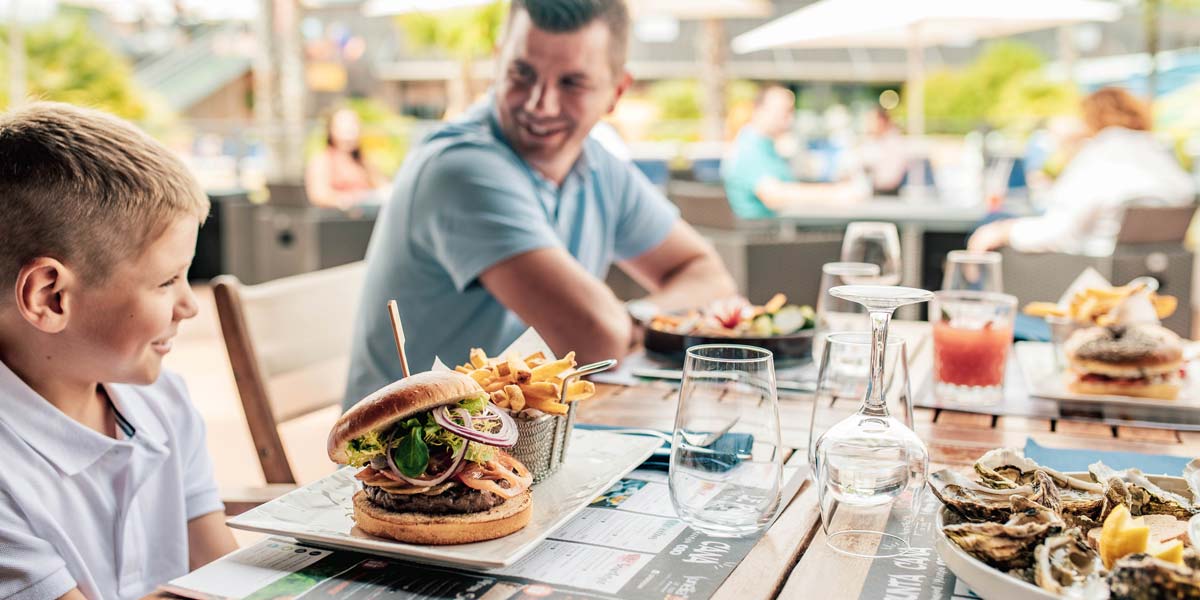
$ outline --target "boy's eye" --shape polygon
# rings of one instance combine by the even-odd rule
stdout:
[[[159,285],[159,287],[165,288],[173,285],[179,280],[179,276],[177,275],[171,278],[167,281]]]

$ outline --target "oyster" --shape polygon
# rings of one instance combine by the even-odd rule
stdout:
[[[1200,600],[1200,572],[1188,567],[1174,564],[1154,558],[1147,554],[1135,554],[1118,560],[1108,578],[1111,600]]]
[[[1010,499],[1013,495],[1032,495],[1034,491],[1032,486],[1022,486],[1014,489],[1000,490],[985,486],[973,481],[953,470],[945,469],[932,474],[929,479],[930,487],[937,498],[947,507],[970,521],[994,521],[998,523],[1006,520],[1012,515],[1012,505]]]
[[[1102,517],[1118,504],[1124,503],[1134,516],[1153,514],[1167,514],[1186,520],[1198,511],[1189,499],[1164,489],[1152,482],[1138,469],[1114,470],[1100,462],[1089,465],[1089,472],[1095,481],[1105,486],[1106,503]]]
[[[1200,457],[1190,461],[1184,468],[1183,476],[1187,483],[1192,494],[1193,504],[1200,503]]]
[[[1034,473],[1032,481],[1033,493],[1029,499],[1043,506],[1062,516],[1063,512],[1062,503],[1059,490],[1049,475],[1043,471],[1039,470]]]
[[[1035,550],[1047,537],[1061,533],[1065,524],[1057,514],[1043,506],[1021,496],[1011,496],[1010,517],[1004,524],[993,522],[951,524],[943,528],[944,533],[963,550],[994,567],[1006,571],[1031,567],[1034,563]]]
[[[984,485],[998,489],[1011,489],[1032,483],[1036,471],[1043,471],[1053,479],[1060,489],[1089,492],[1098,496],[1103,493],[1103,486],[1077,477],[1072,477],[1051,468],[1042,466],[1023,455],[1020,451],[1009,448],[1002,448],[987,452],[976,461],[974,468]]]
[[[1038,586],[1056,594],[1063,594],[1073,589],[1082,590],[1094,579],[1098,579],[1102,568],[1098,555],[1091,547],[1078,529],[1072,529],[1063,534],[1049,537],[1035,549],[1034,579]]]

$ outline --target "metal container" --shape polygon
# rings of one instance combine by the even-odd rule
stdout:
[[[510,450],[510,454],[528,468],[532,474],[534,483],[538,483],[554,473],[561,466],[566,455],[568,442],[572,431],[576,412],[576,403],[570,403],[567,416],[544,414],[538,418],[529,420],[516,418],[519,435],[517,444]]]

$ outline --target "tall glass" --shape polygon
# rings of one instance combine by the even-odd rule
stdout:
[[[956,290],[937,292],[931,304],[930,320],[933,324],[934,389],[937,399],[950,402],[980,404],[1000,402],[1003,398],[1003,385],[1009,349],[1013,345],[1017,298],[1008,294]]]
[[[873,284],[878,283],[880,268],[877,264],[849,262],[835,262],[822,265],[822,277],[816,307],[816,321],[814,334],[813,357],[817,365],[822,358],[826,335],[833,332],[854,331],[867,332],[870,328],[870,322],[865,308],[860,304],[830,295],[829,291],[837,286]]]
[[[895,224],[888,222],[853,222],[848,224],[842,243],[840,260],[846,262],[859,262],[875,264],[880,267],[878,285],[898,285],[902,279],[901,252],[898,229]]]
[[[948,252],[942,286],[942,290],[966,290],[988,292],[1003,292],[1001,262],[1002,258],[999,253],[962,250]]]
[[[772,352],[751,346],[714,344],[690,347],[686,355],[673,434],[668,478],[672,503],[679,517],[694,529],[713,536],[733,537],[751,535],[767,527],[780,507],[783,457]]]
[[[828,532],[826,543],[835,551],[860,557],[890,557],[904,554],[910,549],[906,538],[887,532],[889,518],[897,505],[916,506],[928,472],[928,452],[924,444],[904,421],[891,413],[886,400],[887,381],[885,374],[889,323],[894,310],[900,306],[928,301],[933,295],[925,290],[890,286],[841,286],[830,291],[833,296],[861,303],[869,311],[872,327],[868,377],[861,404],[855,413],[831,426],[813,444],[813,464],[823,524]]]

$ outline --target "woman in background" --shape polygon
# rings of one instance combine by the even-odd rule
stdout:
[[[333,112],[327,122],[325,148],[310,159],[306,167],[305,190],[310,203],[322,207],[337,208],[345,210],[372,200],[377,190],[385,186],[387,181],[364,159],[361,147],[361,125],[357,114],[349,108],[340,108]]]
[[[969,238],[968,249],[984,251],[1007,246],[1019,251],[1103,255],[1112,253],[1126,207],[1132,204],[1178,206],[1195,202],[1195,188],[1193,182],[1174,157],[1149,131],[1152,125],[1148,108],[1130,93],[1118,88],[1102,88],[1082,100],[1083,119],[1091,135],[1064,169],[1048,192],[1046,212],[1043,216],[1002,220],[981,227]]]

